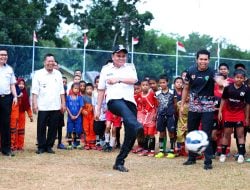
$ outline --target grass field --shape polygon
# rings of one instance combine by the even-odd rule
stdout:
[[[55,155],[45,153],[41,155],[35,154],[36,146],[36,122],[32,123],[27,122],[26,135],[25,150],[21,152],[17,152],[15,157],[5,157],[0,155],[0,189],[69,189],[73,190],[82,189],[86,190],[93,189],[101,190],[120,189],[132,190],[135,189],[154,189],[195,190],[226,189],[228,190],[249,189],[250,169],[250,163],[237,164],[231,156],[225,163],[219,163],[218,158],[213,163],[214,169],[209,171],[203,170],[203,161],[199,160],[196,165],[190,166],[181,165],[186,158],[181,157],[173,159],[164,158],[160,159],[145,157],[140,157],[131,153],[126,160],[126,166],[131,170],[127,173],[122,173],[112,170],[113,163],[118,152],[116,151],[110,153],[106,153],[92,150],[58,150],[54,148],[57,151]],[[247,151],[249,151],[249,143],[247,143]]]

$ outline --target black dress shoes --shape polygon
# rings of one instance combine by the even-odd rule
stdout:
[[[121,172],[128,172],[129,170],[127,168],[122,165],[114,165],[113,168],[115,170],[117,170]]]
[[[55,154],[55,151],[51,148],[47,148],[47,153],[54,154]]]
[[[183,165],[191,165],[196,164],[196,161],[194,160],[188,160],[184,162]]]
[[[5,156],[9,156],[12,157],[16,155],[11,151],[8,152],[3,152],[1,153]]]
[[[45,150],[40,148],[36,151],[36,154],[41,154],[45,152]]]
[[[213,164],[204,164],[204,169],[207,170],[211,170],[213,168],[212,165]]]

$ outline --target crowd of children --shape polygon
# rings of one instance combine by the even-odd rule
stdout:
[[[184,85],[185,71],[181,76],[174,79],[173,85],[173,89],[170,89],[169,79],[166,75],[162,75],[157,79],[153,77],[147,77],[134,85],[134,97],[137,104],[137,119],[143,125],[145,137],[143,142],[137,142],[138,146],[134,147],[132,151],[140,156],[146,156],[158,158],[174,158],[177,156],[188,156],[185,147],[185,137],[187,133],[187,119],[189,104],[189,97],[185,102],[182,117],[179,117],[179,111],[181,103],[182,90]],[[95,121],[94,117],[97,101],[97,88],[99,76],[95,78],[94,84],[85,82],[81,80],[81,75],[75,74],[72,82],[70,88],[67,84],[67,78],[63,77],[66,101],[67,112],[66,133],[67,145],[62,143],[62,127],[64,124],[64,117],[62,114],[62,123],[58,130],[58,149],[70,149],[101,150],[108,152],[120,147],[120,131],[122,124],[122,118],[113,114],[108,110],[105,100],[102,105],[100,120]],[[219,161],[223,163],[230,154],[231,135],[234,131],[237,144],[238,153],[236,156],[238,163],[244,163],[245,150],[246,130],[245,126],[249,126],[249,115],[250,93],[246,78],[246,71],[244,65],[241,64],[235,67],[233,78],[228,77],[229,73],[229,68],[227,64],[221,63],[218,69],[219,74],[231,84],[226,87],[215,84],[214,93],[216,101],[216,110],[214,114],[214,124],[212,134],[212,144],[214,157],[220,156]],[[17,82],[18,105],[12,108],[11,121],[11,150],[23,150],[24,145],[25,123],[25,113],[26,111],[32,123],[33,120],[32,112],[30,107],[28,94],[25,85],[25,79],[19,78]],[[159,140],[156,140],[156,135],[158,131]],[[156,148],[156,141],[159,143],[159,148]]]

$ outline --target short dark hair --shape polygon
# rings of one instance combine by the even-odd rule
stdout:
[[[79,69],[75,69],[74,72],[74,76],[76,72],[79,71],[82,73],[83,72]]]
[[[152,80],[156,82],[158,82],[158,79],[157,78],[152,76],[153,77],[149,77],[149,81]]]
[[[137,81],[134,85],[140,86],[141,85],[141,81]]]
[[[162,80],[160,79],[165,80],[168,82],[169,80],[167,76],[168,75],[160,75],[159,80]]]
[[[246,75],[245,71],[242,69],[236,69],[234,72],[233,76],[237,76],[235,75],[240,74],[244,76],[245,77]]]
[[[45,61],[47,57],[54,57],[54,55],[50,53],[48,53],[44,55],[44,61]]]
[[[182,82],[184,82],[182,77],[177,77],[174,79],[174,83],[178,80],[182,80]]]
[[[89,86],[93,88],[94,90],[94,87],[92,83],[86,83],[85,87],[87,88]]]
[[[79,83],[74,83],[71,85],[71,89],[72,89],[76,86],[79,87],[80,86]]]
[[[229,69],[229,68],[228,64],[224,63],[220,63],[218,68],[222,67],[223,66],[227,67],[228,71]]]
[[[234,69],[238,69],[240,67],[246,70],[246,66],[245,65],[241,63],[238,63],[234,65]]]
[[[198,59],[200,55],[204,54],[209,56],[208,57],[210,60],[210,52],[209,51],[205,49],[203,49],[199,50],[196,54],[196,59]]]
[[[94,80],[94,83],[96,83],[96,82],[100,77],[100,75],[97,75]]]
[[[0,47],[0,51],[6,51],[8,54],[8,49],[4,47]]]
[[[82,80],[78,83],[82,83],[86,84],[86,81]]]

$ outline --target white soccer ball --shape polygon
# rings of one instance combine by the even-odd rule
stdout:
[[[209,143],[207,134],[203,131],[199,130],[196,130],[189,132],[186,137],[185,144],[185,145],[187,149],[188,150],[195,153],[200,153],[204,152],[207,147]]]

